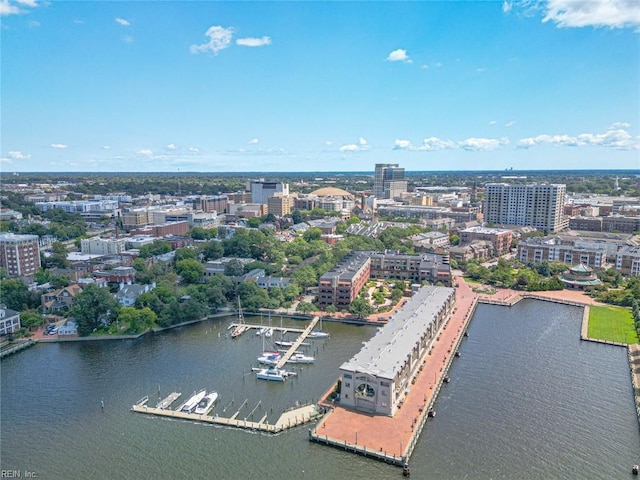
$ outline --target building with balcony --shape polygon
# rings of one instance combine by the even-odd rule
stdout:
[[[451,285],[451,270],[449,260],[449,255],[435,254],[425,254],[417,255],[401,254],[397,252],[385,251],[370,254],[371,262],[371,271],[370,275],[372,278],[393,279],[408,281],[412,283],[420,283],[426,281],[432,284],[441,283],[446,286]]]
[[[620,271],[623,275],[640,276],[640,246],[627,246],[618,251],[616,258],[616,269]]]
[[[505,229],[482,227],[478,226],[465,229],[459,232],[460,240],[460,245],[467,245],[479,240],[485,240],[491,242],[494,248],[494,255],[501,255],[509,253],[513,237],[513,233],[511,230]]]
[[[485,187],[484,220],[489,223],[499,225],[515,225],[532,226],[546,233],[556,232],[564,228],[566,222],[563,215],[564,199],[567,187],[563,184],[531,184],[527,185],[499,183],[488,183]]]
[[[348,254],[332,269],[321,276],[319,280],[318,288],[318,305],[322,309],[332,305],[339,309],[347,309],[370,277],[371,261],[369,257],[370,252],[359,251]]]
[[[581,246],[577,246],[570,242],[564,242],[560,239],[556,237],[534,237],[521,241],[518,245],[517,259],[523,263],[560,262],[570,265],[582,264],[594,268],[601,268],[606,265],[607,251],[604,247],[594,247],[590,248]]]
[[[102,238],[98,236],[81,240],[81,252],[86,254],[107,255],[117,255],[125,251],[126,241],[124,238]]]

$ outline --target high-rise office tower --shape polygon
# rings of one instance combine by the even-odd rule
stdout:
[[[566,188],[565,184],[545,184],[513,185],[502,183],[490,183],[486,185],[484,208],[484,221],[494,224],[532,226],[539,229],[546,233],[556,232],[564,227],[562,217]]]
[[[379,199],[388,199],[400,196],[400,194],[407,191],[407,182],[405,179],[405,169],[398,166],[398,164],[375,164],[374,181],[374,196]]]

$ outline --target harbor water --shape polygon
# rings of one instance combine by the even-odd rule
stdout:
[[[307,441],[309,425],[272,435],[131,413],[131,405],[148,394],[150,406],[175,390],[186,396],[205,387],[221,394],[213,414],[258,420],[266,414],[268,423],[274,423],[285,409],[317,400],[336,378],[339,365],[350,358],[374,332],[375,328],[324,322],[323,328],[332,334],[328,340],[313,340],[307,351],[317,359],[313,365],[287,366],[299,374],[283,383],[258,381],[250,371],[262,349],[262,339],[250,332],[235,340],[228,338],[227,326],[234,318],[221,318],[129,341],[40,344],[1,361],[1,469],[35,473],[41,479],[183,478],[248,479],[400,478],[399,468]],[[451,383],[444,385],[436,405],[437,416],[428,422],[410,461],[412,477],[434,479],[525,478],[630,478],[631,465],[640,462],[640,432],[635,413],[625,349],[579,341],[581,308],[530,300],[511,307],[479,306],[450,374]],[[284,324],[302,328],[305,323],[284,318]],[[247,318],[250,323],[266,322],[266,318]]]

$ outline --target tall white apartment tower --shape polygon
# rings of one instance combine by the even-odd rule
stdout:
[[[382,199],[387,199],[397,197],[402,193],[407,191],[407,182],[405,179],[405,169],[398,166],[398,164],[376,164],[374,174],[374,188],[373,190],[375,198]]]
[[[546,233],[556,232],[564,228],[563,220],[563,209],[566,190],[566,184],[545,184],[513,185],[502,183],[490,183],[486,185],[484,208],[484,221],[494,224],[531,226],[541,230]]]

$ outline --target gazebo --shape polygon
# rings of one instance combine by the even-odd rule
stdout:
[[[592,288],[601,284],[601,280],[598,279],[592,268],[582,263],[571,267],[560,275],[559,279],[564,283],[566,288],[571,289],[586,290]]]

